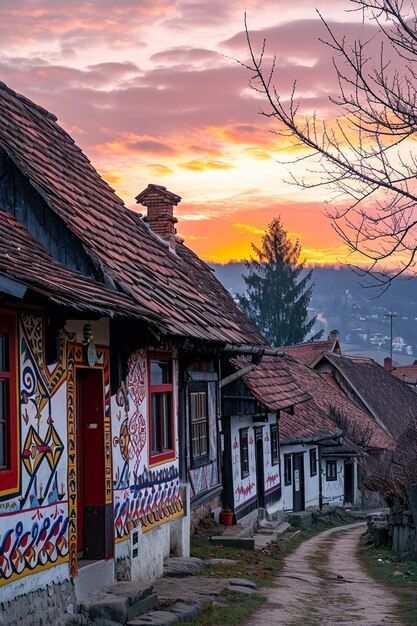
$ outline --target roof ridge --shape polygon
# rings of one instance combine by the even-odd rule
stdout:
[[[43,107],[35,103],[31,100],[23,95],[16,92],[12,89],[4,82],[0,81],[0,89],[8,93],[12,96],[19,100],[22,104],[30,108],[35,109],[39,113],[52,121],[56,122],[59,119],[55,115]]]

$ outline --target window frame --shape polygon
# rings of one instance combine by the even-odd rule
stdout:
[[[327,459],[326,462],[326,481],[336,481],[337,479],[337,460],[335,459]],[[334,471],[331,470],[331,468],[334,468]]]
[[[284,486],[288,486],[292,485],[292,468],[293,464],[292,459],[292,454],[284,454]]]
[[[270,424],[270,446],[271,462],[271,466],[275,466],[279,464],[279,460],[280,454],[279,447],[278,426],[275,422],[274,424]],[[276,443],[276,447],[274,450],[274,438]]]
[[[197,467],[209,463],[210,453],[210,426],[209,403],[209,389],[207,381],[195,381],[189,384],[188,396],[189,406],[189,442],[191,467]],[[193,427],[198,425],[205,425],[206,437],[206,451],[197,455],[194,454],[193,444],[194,440],[193,433]],[[195,394],[201,394],[205,393],[205,398],[204,402],[206,413],[205,417],[193,420],[192,409],[192,396]],[[204,438],[200,435],[198,438],[199,443]]]
[[[7,392],[5,396],[6,400],[8,417],[4,421],[4,454],[6,458],[5,465],[0,468],[0,500],[11,496],[19,491],[20,474],[19,453],[18,393],[19,392],[18,375],[17,342],[18,335],[17,330],[17,314],[1,311],[0,314],[0,334],[7,337],[7,345],[8,368],[0,371],[0,381],[7,381]]]
[[[176,446],[175,442],[174,389],[174,376],[175,374],[174,361],[171,353],[153,352],[148,354],[148,383],[149,397],[148,404],[149,458],[149,466],[153,466],[175,459],[175,454]],[[154,449],[153,424],[153,396],[158,393],[161,397],[165,393],[169,394],[169,406],[170,410],[169,427],[170,447],[165,448],[160,445],[165,433],[163,424],[164,416],[160,414],[157,418],[160,430],[159,434],[158,449]],[[170,368],[171,382],[169,383],[153,384],[151,370],[153,362],[157,362],[168,363]]]
[[[247,478],[250,474],[249,459],[249,427],[239,429],[239,447],[240,461],[241,479]],[[246,446],[243,445],[243,441],[246,437]],[[246,449],[246,454],[244,455],[243,453]]]
[[[318,472],[318,464],[317,447],[316,447],[309,449],[309,455],[310,473],[310,477],[316,476]]]

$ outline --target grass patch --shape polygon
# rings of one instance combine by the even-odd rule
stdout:
[[[266,602],[266,598],[261,595],[246,595],[229,591],[224,591],[219,598],[224,598],[225,604],[220,606],[216,604],[210,603],[206,605],[201,616],[193,621],[183,622],[183,626],[239,626],[245,621],[248,616],[252,614]]]
[[[405,626],[409,626],[412,624],[417,624],[417,562],[402,562],[398,561],[395,554],[391,548],[383,547],[375,548],[371,542],[367,534],[362,542],[361,549],[361,557],[370,575],[377,581],[386,584],[399,600],[398,617]]]

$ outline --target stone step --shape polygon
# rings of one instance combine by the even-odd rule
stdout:
[[[100,592],[90,594],[81,604],[81,613],[87,616],[90,621],[96,626],[110,626],[111,623],[115,624],[125,624],[130,620],[134,619],[152,610],[157,606],[158,600],[157,596],[153,591],[153,586],[143,583],[127,581],[121,581],[110,586],[104,589]]]
[[[191,621],[200,615],[202,611],[202,606],[198,603],[181,600],[177,600],[167,608],[161,608],[157,610],[153,610],[146,614],[133,620],[128,621],[126,626],[145,626],[149,625],[154,626],[170,626],[179,623]]]
[[[197,574],[208,566],[207,562],[197,557],[170,557],[164,561],[164,571],[163,569],[164,576],[178,576],[176,577],[188,576]]]

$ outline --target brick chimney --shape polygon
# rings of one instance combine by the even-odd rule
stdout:
[[[392,362],[390,357],[385,357],[384,360],[384,369],[391,372],[393,368],[392,367]]]
[[[174,194],[162,186],[148,183],[148,187],[139,194],[136,198],[137,203],[147,207],[147,215],[142,219],[148,223],[153,232],[169,243],[171,249],[175,250],[175,238],[176,232],[175,225],[178,221],[174,214],[174,207],[181,201],[181,197]]]
[[[329,334],[328,339],[333,341],[340,340],[340,332],[337,330],[332,330]]]

